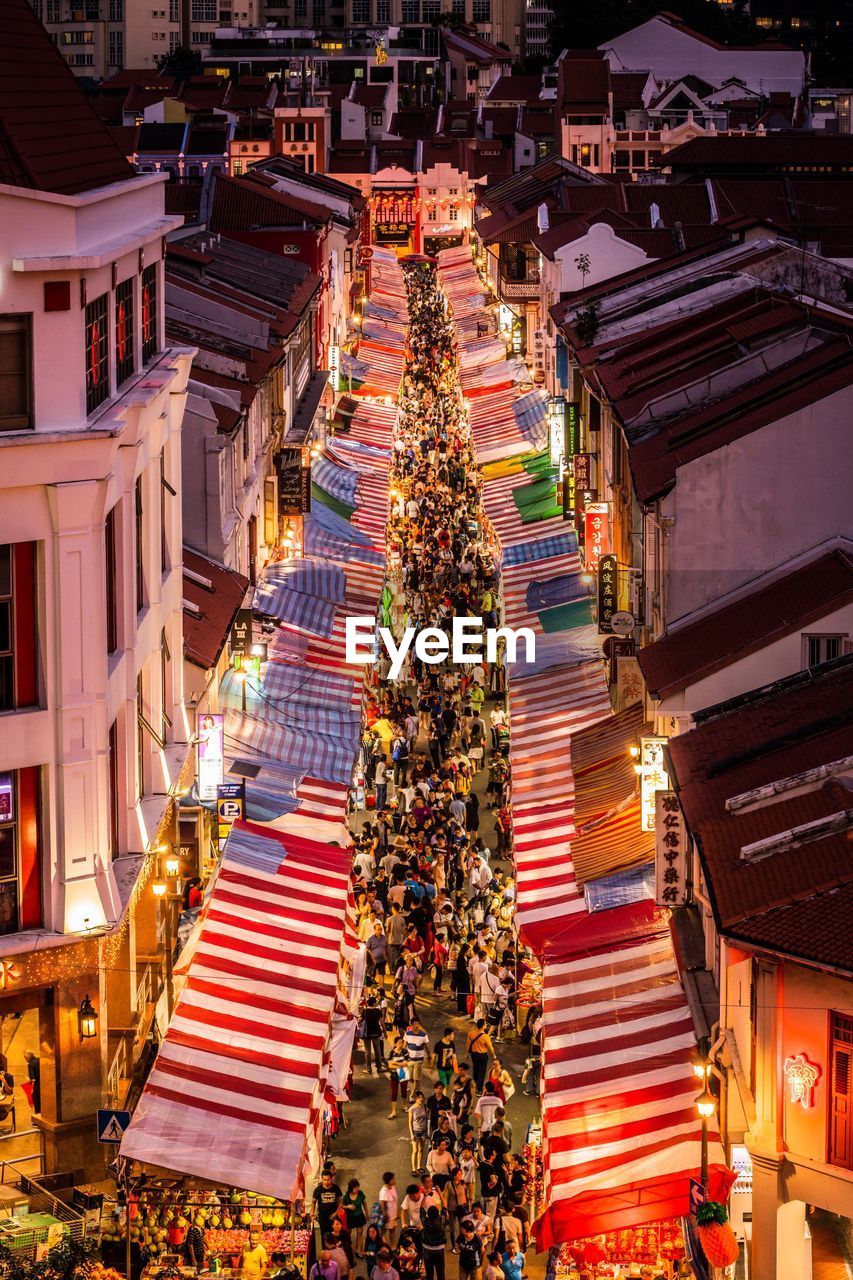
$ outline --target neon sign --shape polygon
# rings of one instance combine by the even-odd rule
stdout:
[[[819,1066],[808,1061],[804,1054],[800,1053],[787,1058],[783,1068],[789,1092],[789,1099],[792,1104],[799,1104],[805,1109],[812,1108],[814,1090],[821,1073]]]

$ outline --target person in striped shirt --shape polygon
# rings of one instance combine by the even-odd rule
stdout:
[[[410,1070],[413,1090],[417,1088],[425,1065],[429,1065],[433,1059],[427,1033],[420,1022],[416,1014],[413,1014],[410,1024],[406,1031],[404,1037],[410,1063]]]

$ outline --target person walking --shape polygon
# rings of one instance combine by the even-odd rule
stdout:
[[[367,1223],[366,1197],[357,1178],[351,1178],[348,1182],[346,1191],[342,1199],[342,1207],[346,1216],[348,1229],[354,1241],[356,1256],[363,1257],[365,1227]]]
[[[365,1069],[368,1074],[372,1073],[372,1063],[375,1063],[377,1074],[385,1067],[384,1048],[384,1020],[382,1011],[375,995],[370,995],[365,1005],[362,1019],[365,1050]]]
[[[417,1014],[413,1014],[404,1038],[410,1064],[410,1072],[413,1088],[417,1088],[423,1072],[424,1066],[431,1062],[431,1055],[429,1041],[427,1033],[420,1022]]]
[[[494,1057],[494,1048],[490,1037],[486,1029],[485,1019],[479,1018],[474,1029],[467,1034],[466,1053],[471,1058],[472,1072],[475,1087],[478,1093],[482,1091],[484,1087],[490,1058]]]
[[[416,1090],[408,1109],[409,1130],[411,1142],[411,1164],[412,1172],[420,1172],[424,1167],[424,1156],[425,1146],[429,1130],[429,1115],[425,1102],[423,1092]]]
[[[425,1274],[425,1280],[445,1280],[446,1242],[446,1231],[439,1209],[433,1205],[427,1209],[422,1230],[422,1245]]]

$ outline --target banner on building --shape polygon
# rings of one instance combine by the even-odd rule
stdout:
[[[222,714],[205,712],[197,715],[196,735],[197,739],[197,787],[199,799],[203,801],[215,801],[217,797],[217,789],[223,779],[224,747],[224,722]]]
[[[644,695],[644,683],[639,663],[636,657],[631,655],[619,655],[614,658],[615,674],[615,688],[614,711],[618,713],[633,705],[642,703]]]
[[[588,502],[593,500],[591,480],[592,462],[592,455],[588,453],[579,453],[573,455],[572,461],[575,486],[575,511],[582,511]]]
[[[309,451],[300,447],[284,447],[277,456],[279,507],[279,517],[285,517],[302,514],[311,510],[311,472]]]
[[[677,794],[670,790],[658,790],[655,794],[655,879],[657,904],[663,906],[677,906],[686,904],[688,895],[688,839],[686,827]]]

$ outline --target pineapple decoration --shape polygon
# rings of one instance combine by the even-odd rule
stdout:
[[[725,1267],[736,1261],[740,1255],[737,1241],[728,1219],[726,1207],[721,1203],[714,1201],[707,1201],[699,1206],[696,1212],[696,1217],[699,1240],[708,1262],[715,1267]]]

